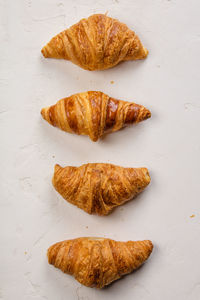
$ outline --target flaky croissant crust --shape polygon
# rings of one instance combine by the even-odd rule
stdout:
[[[73,167],[69,166],[64,168],[58,165],[55,166],[54,174],[52,182],[56,190],[61,194],[64,199],[82,209],[88,213],[91,214],[107,215],[116,207],[124,203],[138,195],[150,182],[150,177],[147,168],[125,168],[111,164],[97,163],[89,163],[78,167]]]
[[[41,109],[41,113],[44,119],[50,124],[59,128],[67,132],[83,135],[88,135],[92,141],[96,141],[106,133],[110,132],[114,132],[122,128],[131,124],[140,122],[151,117],[150,111],[141,105],[112,98],[105,94],[99,91],[89,91],[87,92],[79,93],[63,99],[59,100],[55,105]]]
[[[75,64],[87,70],[101,70],[110,68],[116,65],[121,61],[142,59],[146,57],[148,53],[147,49],[142,44],[137,35],[124,24],[115,19],[114,19],[102,14],[95,14],[86,19],[82,19],[76,24],[65,30],[54,37],[51,40],[42,50],[42,54],[47,57],[70,60]]]
[[[82,237],[57,243],[51,246],[48,250],[47,254],[49,263],[60,269],[64,272],[74,276],[77,281],[88,287],[93,287],[102,288],[114,281],[138,268],[143,262],[147,260],[151,253],[153,248],[152,242],[148,240],[140,241],[136,241],[120,242],[105,238]]]

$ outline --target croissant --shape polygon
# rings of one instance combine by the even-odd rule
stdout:
[[[137,35],[124,24],[115,19],[114,19],[102,14],[95,14],[86,19],[82,19],[76,24],[65,30],[54,37],[50,41],[47,45],[43,47],[41,51],[44,57],[49,58],[54,58],[70,60],[75,64],[86,70],[101,70],[110,68],[123,61],[143,59],[147,56],[148,51],[142,44]]]
[[[96,91],[87,91],[89,92],[79,93],[63,99],[59,100],[55,105],[41,109],[41,113],[43,117],[48,123],[61,129],[67,132],[74,133],[81,135],[88,135],[92,141],[96,141],[106,133],[116,131],[130,124],[139,122],[147,119],[151,117],[150,111],[141,105],[112,98],[102,92]]]
[[[147,260],[151,253],[153,248],[152,242],[148,240],[140,241],[136,241],[120,242],[105,238],[83,237],[56,243],[49,248],[47,254],[49,263],[62,270],[63,272],[74,276],[77,281],[88,287],[102,288],[114,281],[138,268],[143,262]]]
[[[89,163],[78,167],[66,166],[68,167],[63,168],[57,164],[55,166],[54,175],[52,181],[54,188],[60,193],[64,199],[82,209],[90,214],[107,215],[116,207],[131,199],[140,193],[150,182],[150,177],[147,168],[125,168],[111,164],[97,163]]]

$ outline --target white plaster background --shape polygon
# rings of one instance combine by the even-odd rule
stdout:
[[[200,296],[200,205],[199,190],[200,168],[200,61],[200,20],[199,16],[200,4],[198,0],[185,1],[181,0],[119,0],[85,1],[45,0],[0,0],[0,81],[1,171],[0,226],[1,230],[0,261],[0,299],[10,300],[15,299],[26,300],[59,299],[100,300],[105,299],[166,300],[170,299],[183,300],[197,300]],[[94,13],[106,13],[120,20],[136,31],[150,53],[145,61],[123,63],[113,69],[101,72],[91,72],[83,70],[69,62],[56,60],[45,60],[40,53],[41,48],[51,37],[80,19]],[[55,242],[79,236],[104,236],[119,240],[151,239],[155,246],[152,256],[142,268],[102,291],[83,287],[71,277],[47,264],[46,249]],[[88,162],[110,162],[125,166],[145,166],[149,168],[152,179],[151,185],[136,199],[117,209],[108,217],[91,216],[64,201],[54,190],[51,183],[54,164],[69,165],[79,165]],[[92,143],[88,138],[65,133],[48,125],[40,116],[40,109],[47,105],[53,104],[59,99],[68,95],[87,90],[100,90],[114,97],[143,104],[152,111],[152,118],[140,124],[111,135],[96,143]]]

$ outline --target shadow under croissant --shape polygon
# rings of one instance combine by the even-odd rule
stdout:
[[[128,276],[132,277],[133,276],[134,278],[135,274],[136,273],[137,273],[141,271],[145,266],[146,262],[144,262],[141,266],[129,273],[124,275],[120,278],[112,282],[108,285],[105,286],[100,290],[105,291],[112,289],[116,283],[117,284],[120,281],[127,280],[125,279],[129,277]]]
[[[125,202],[121,205],[114,208],[109,214],[109,215],[112,214],[114,216],[118,210],[119,212],[121,207],[121,209],[123,208],[124,210],[124,208],[128,210],[129,211],[134,211],[133,207],[131,207],[136,205],[136,202],[134,201],[140,201],[138,202],[145,201],[144,197],[143,196],[143,195],[146,191],[151,183],[151,181],[148,186],[139,194],[129,200]]]
[[[144,122],[139,123],[126,126],[117,131],[113,132],[108,132],[106,133],[96,142],[91,141],[89,136],[85,135],[76,135],[78,134],[63,131],[59,128],[50,125],[42,120],[42,122],[45,125],[41,127],[44,131],[48,131],[48,135],[45,134],[45,137],[51,135],[54,140],[57,140],[56,143],[61,142],[62,144],[66,142],[67,147],[71,146],[73,149],[73,153],[76,152],[76,148],[78,151],[80,147],[73,147],[74,146],[77,139],[78,144],[81,138],[83,142],[84,142],[88,140],[91,144],[96,143],[101,143],[107,145],[111,144],[115,141],[115,137],[120,134],[120,132],[127,132],[126,134],[121,136],[120,139],[120,145],[123,145],[123,139],[130,139],[130,133],[128,133],[128,131],[132,131],[132,138],[134,135],[134,139],[140,136],[141,134],[139,131],[140,127],[142,130],[142,126],[145,126]],[[67,143],[67,141],[68,135],[73,136],[74,140],[75,139],[73,143]],[[119,144],[119,139],[117,139],[115,144]],[[83,150],[85,148],[82,148],[82,152]],[[56,132],[59,131],[59,134]]]
[[[137,276],[138,274],[144,268],[145,268],[146,263],[148,263],[150,262],[150,258],[149,257],[148,262],[145,262],[140,266],[136,269],[129,273],[124,275],[120,278],[116,280],[115,280],[109,284],[100,289],[98,288],[92,287],[97,291],[102,292],[100,293],[106,292],[112,289],[115,285],[124,280],[127,278],[131,278],[133,280],[133,288],[134,286],[134,278],[132,278],[131,277]],[[61,275],[58,277],[61,277],[61,281],[65,281],[65,276],[68,276],[68,279],[71,280],[71,284],[80,284],[81,288],[82,286],[88,288],[90,287],[88,287],[83,285],[77,281],[76,280],[73,275],[67,274],[69,273],[64,273],[60,270],[56,268],[52,273],[50,271],[50,273],[53,277],[53,280],[51,281],[55,282],[55,278],[57,278],[57,277],[56,273],[58,272]],[[53,269],[55,267],[51,266],[49,266]],[[49,274],[49,270],[47,274],[49,275]],[[61,286],[62,286],[62,284],[58,284]],[[155,245],[154,243],[154,247],[155,249]],[[58,281],[56,285],[57,285],[59,281]],[[57,272],[55,271],[57,270]],[[137,275],[135,274],[137,273]]]
[[[139,128],[141,127],[142,129],[142,125],[145,126],[145,123],[143,122],[142,122],[135,124],[131,124],[120,129],[120,130],[113,132],[108,132],[103,135],[98,141],[101,142],[108,144],[118,135],[116,134],[120,134],[120,132],[127,132],[126,134],[121,136],[120,143],[120,145],[123,144],[122,141],[123,138],[127,138],[130,140],[130,134],[130,133],[128,134],[128,130],[129,131],[133,131],[132,136],[134,135],[134,139],[138,134],[139,137],[140,133],[138,129]],[[119,143],[119,138],[117,141],[118,145]],[[126,135],[128,135],[129,135],[128,137]]]
[[[148,55],[145,59],[131,60],[126,61],[126,60],[118,62],[116,65],[103,70],[89,70],[84,69],[68,60],[64,59],[60,59],[49,57],[48,60],[41,54],[40,58],[42,63],[46,62],[45,65],[49,65],[51,69],[51,65],[55,72],[55,66],[60,69],[58,73],[61,74],[61,72],[66,75],[67,74],[72,73],[70,74],[74,75],[74,71],[80,74],[80,72],[87,72],[93,76],[96,74],[100,73],[103,71],[105,76],[109,75],[111,73],[119,71],[122,72],[126,72],[131,69],[131,73],[134,69],[136,69],[141,65],[139,64],[144,64],[148,59],[146,58],[150,55],[148,51]]]
[[[115,207],[106,215],[102,215],[92,214],[95,216],[104,217],[112,215],[114,217],[119,211],[120,213],[120,208],[123,209],[125,208],[129,210],[127,211],[133,211],[135,210],[130,207],[131,206],[137,205],[135,203],[135,201],[140,201],[141,203],[143,196],[142,196],[146,191],[146,190],[151,183],[151,181],[148,186],[139,194],[127,201],[120,205]]]
[[[116,214],[120,213],[120,208],[123,209],[127,206],[128,210],[129,211],[133,211],[135,210],[129,207],[128,209],[128,206],[134,206],[135,201],[141,201],[143,193],[145,193],[146,190],[148,186],[142,191],[142,192],[129,200],[120,205],[115,207],[111,210],[110,210],[108,214],[104,215],[101,215],[93,213],[90,214],[84,211],[84,210],[69,202],[65,199],[57,192],[60,197],[58,198],[60,199],[66,203],[66,205],[73,206],[79,210],[83,211],[85,213],[90,215],[91,216],[99,218],[104,217],[112,215],[112,217],[114,217],[118,218],[118,215]],[[150,183],[149,184],[150,186]]]
[[[153,253],[152,251],[150,258],[149,256],[148,261],[145,262],[136,269],[129,273],[124,275],[120,278],[112,282],[108,285],[107,285],[102,289],[100,290],[101,292],[108,291],[114,287],[119,281],[124,280],[130,276],[130,278],[136,276],[138,276],[138,272],[139,274],[143,269],[144,267],[145,269],[146,264],[149,264],[152,258],[152,254],[156,252],[154,251],[157,251],[157,248],[155,242],[153,245]],[[134,278],[132,278],[133,282],[133,289],[134,287]]]
[[[102,293],[111,290],[115,285],[124,280],[126,280],[126,278],[131,278],[131,280],[133,280],[135,279],[130,277],[138,276],[136,274],[136,273],[141,272],[142,269],[146,267],[145,266],[147,262],[144,262],[141,266],[131,272],[127,274],[123,275],[119,279],[115,280],[109,284],[100,289],[100,288],[93,287],[93,288]],[[63,278],[65,278],[65,276],[68,276],[68,278],[84,287],[88,288],[92,288],[90,287],[88,287],[81,284],[77,281],[76,280],[72,275],[65,273],[64,274],[61,270],[57,269],[57,272],[59,272],[61,276],[63,273]],[[148,263],[150,260],[151,259],[148,259]],[[134,283],[133,281],[133,285],[134,287]],[[55,270],[54,273],[55,275]],[[53,266],[52,267],[53,269]]]
[[[134,70],[138,69],[140,66],[140,64],[145,64],[145,63],[148,59],[146,58],[144,59],[136,60],[122,61],[120,62],[115,66],[109,69],[104,70],[104,72],[113,71],[114,67],[115,68],[115,72],[119,71],[122,78],[123,76],[122,72],[126,73],[126,77],[129,70],[131,71],[131,75],[134,76]],[[97,71],[92,71],[95,72],[99,72]]]

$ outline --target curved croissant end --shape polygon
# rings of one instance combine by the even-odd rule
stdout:
[[[116,131],[130,124],[137,123],[147,119],[151,117],[151,113],[148,109],[141,105],[112,98],[102,92],[94,91],[87,92],[76,94],[58,101],[55,105],[41,109],[41,113],[44,119],[52,125],[58,127],[64,131],[81,135],[88,135],[92,141],[96,141],[106,133]]]
[[[68,58],[65,51],[62,39],[60,35],[60,34],[51,39],[51,40],[47,45],[43,47],[41,51],[44,57],[47,58],[67,59],[69,59]]]
[[[106,215],[110,213],[115,207],[119,206],[135,197],[144,190],[146,186],[150,183],[150,177],[147,168],[125,168],[111,164],[97,163],[88,163],[90,164],[85,164],[79,167],[73,167],[69,166],[64,168],[58,165],[55,166],[53,179],[52,180],[53,185],[57,191],[61,194],[64,199],[82,209],[90,214]]]
[[[152,242],[148,240],[140,241],[136,241],[120,242],[105,238],[83,237],[84,238],[79,238],[56,243],[49,248],[47,254],[48,258],[48,262],[63,271],[63,272],[74,276],[77,281],[88,287],[102,288],[114,281],[138,268],[142,263],[146,261],[152,252],[153,246]]]
[[[54,37],[50,41],[47,45],[43,47],[41,51],[44,57],[49,58],[54,58],[70,60],[75,64],[87,70],[101,70],[110,68],[122,61],[143,59],[147,56],[148,51],[142,44],[137,35],[124,24],[103,14],[95,14],[86,19],[82,19],[76,24],[65,30]]]

